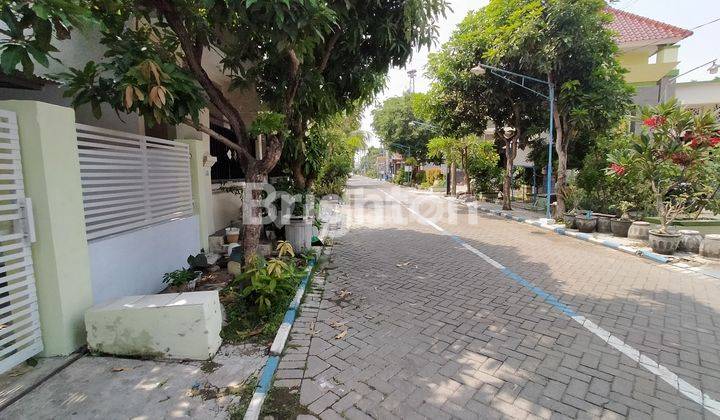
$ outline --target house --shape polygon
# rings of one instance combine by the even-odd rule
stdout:
[[[64,87],[45,76],[65,70],[54,61],[50,68],[36,76],[28,77],[18,74],[0,74],[0,210],[0,335],[3,345],[0,355],[0,373],[41,352],[44,356],[67,355],[85,344],[84,312],[91,306],[126,296],[152,294],[164,289],[163,274],[187,266],[187,256],[208,248],[210,235],[242,216],[239,196],[219,191],[213,181],[229,182],[243,174],[213,174],[211,168],[217,159],[232,161],[226,150],[211,150],[209,137],[185,125],[148,127],[139,115],[118,115],[108,107],[104,107],[102,118],[96,119],[88,107],[72,109],[69,98],[63,96]],[[104,54],[95,37],[75,34],[71,40],[58,41],[58,56],[64,66],[77,67]],[[214,81],[225,88],[231,101],[246,104],[244,118],[250,124],[257,108],[257,99],[251,92],[231,91],[217,56],[207,53],[204,64]],[[227,124],[209,109],[201,114],[201,121],[220,130]]]
[[[675,95],[675,83],[674,78],[677,74],[679,42],[693,34],[691,31],[611,7],[605,9],[613,16],[613,20],[608,27],[615,32],[618,46],[620,50],[618,58],[619,63],[629,71],[625,76],[627,82],[636,88],[634,102],[639,105],[657,104],[671,98]]]

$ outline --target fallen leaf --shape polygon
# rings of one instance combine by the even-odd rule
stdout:
[[[345,299],[351,295],[352,293],[344,289],[342,289],[338,294],[340,299]]]
[[[343,330],[343,331],[335,336],[335,339],[342,339],[347,335],[347,331],[349,330]]]
[[[399,263],[395,265],[398,267],[404,267],[409,265],[410,263],[410,261],[408,261],[404,263]]]
[[[334,328],[339,328],[348,323],[346,322],[340,322],[334,321],[329,324]]]
[[[111,372],[121,372],[126,370],[126,368],[122,367],[113,367],[111,370]]]

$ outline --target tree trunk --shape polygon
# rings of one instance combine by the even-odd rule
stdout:
[[[473,194],[473,190],[471,184],[471,178],[467,169],[464,169],[464,177],[467,188],[467,194],[471,195]]]
[[[554,115],[554,121],[556,137],[555,147],[558,157],[558,162],[556,182],[555,187],[557,198],[556,212],[555,217],[562,217],[566,210],[564,193],[565,193],[564,189],[566,181],[567,161],[567,149],[566,140],[557,107],[557,103],[554,103],[555,110]],[[551,195],[551,191],[548,191],[547,199],[550,200]]]
[[[505,174],[503,182],[503,210],[512,210],[511,204],[512,188],[512,180],[513,164],[517,149],[517,134],[510,139],[505,139]]]
[[[457,196],[457,188],[456,165],[453,161],[450,166],[449,177],[450,175],[451,191],[451,196]]]
[[[248,186],[256,184],[254,188],[250,191],[246,191],[246,200],[251,199],[253,203],[246,201],[244,205],[250,205],[249,209],[250,213],[243,214],[242,241],[242,246],[246,265],[251,261],[256,254],[259,243],[262,224],[260,220],[261,214],[261,209],[258,202],[261,198],[261,190],[256,187],[265,181],[265,176],[254,168],[248,168],[248,172],[246,172],[246,181]],[[249,216],[251,220],[246,219]]]
[[[309,188],[308,184],[308,180],[306,176],[303,171],[303,161],[299,160],[294,160],[290,163],[290,167],[292,174],[294,183],[297,188],[303,191],[307,188]]]
[[[462,155],[461,162],[463,170],[464,177],[464,181],[466,185],[466,194],[472,194],[471,181],[470,175],[468,169],[468,152],[467,148],[465,148]]]
[[[555,187],[557,198],[556,217],[560,217],[566,212],[565,200],[564,193],[565,195],[565,190],[567,166],[567,151],[564,144],[565,140],[562,136],[562,134],[558,134],[560,139],[556,145],[556,150],[558,157],[558,166],[555,173],[557,173]]]

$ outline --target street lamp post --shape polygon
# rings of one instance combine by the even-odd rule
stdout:
[[[554,140],[554,112],[555,90],[554,84],[550,82],[499,68],[494,66],[479,63],[469,71],[476,75],[484,75],[487,68],[494,75],[534,93],[548,100],[550,109],[549,128],[549,134],[547,176],[546,218],[551,219],[551,208],[550,210],[552,179],[552,151]],[[543,84],[548,86],[548,95],[531,88],[526,85],[527,81]],[[513,80],[508,76],[520,78],[520,82]]]

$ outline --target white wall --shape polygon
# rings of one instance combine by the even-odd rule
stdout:
[[[234,194],[218,191],[219,185],[215,184],[214,183],[212,195],[213,215],[214,222],[213,231],[214,232],[229,226],[232,221],[241,219],[242,197]],[[242,185],[242,183],[228,183],[225,185]]]
[[[683,104],[691,106],[694,105],[707,105],[720,103],[720,80],[716,81],[692,82],[678,83],[676,86],[676,90],[675,95]]]
[[[90,241],[89,248],[93,296],[95,304],[125,296],[149,294],[162,290],[165,286],[162,282],[163,274],[187,266],[186,260],[189,255],[199,253],[201,247],[199,239],[199,224],[196,216],[192,216],[108,237]]]

